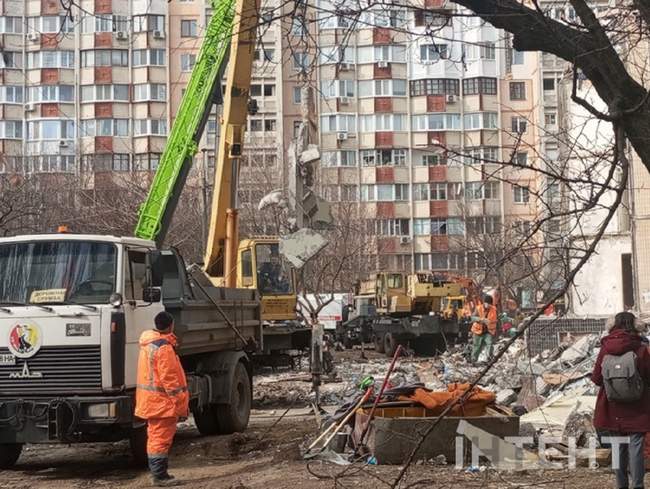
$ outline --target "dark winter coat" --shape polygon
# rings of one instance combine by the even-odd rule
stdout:
[[[596,429],[627,434],[650,432],[650,353],[647,342],[640,335],[622,330],[616,329],[610,334],[603,338],[601,342],[601,348],[592,375],[591,379],[600,388],[597,398],[594,416],[594,425]],[[646,383],[645,391],[642,399],[638,401],[625,403],[607,400],[603,383],[603,378],[601,369],[603,357],[607,354],[616,355],[621,355],[630,351],[635,351],[637,355],[637,368]]]

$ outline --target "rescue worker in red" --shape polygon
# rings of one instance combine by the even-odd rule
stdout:
[[[488,347],[488,359],[492,357],[493,340],[497,333],[497,312],[496,308],[493,304],[493,298],[489,295],[485,295],[483,302],[476,306],[476,316],[473,317],[474,321],[471,328],[473,335],[472,361],[476,364],[484,347]]]
[[[155,329],[146,331],[140,337],[140,349],[137,374],[136,401],[135,416],[147,420],[147,446],[148,462],[154,485],[162,487],[178,485],[177,481],[168,472],[168,454],[172,444],[179,418],[186,418],[188,414],[189,398],[186,377],[178,356],[175,351],[177,340],[173,333],[174,327],[173,315],[161,311],[154,319]]]

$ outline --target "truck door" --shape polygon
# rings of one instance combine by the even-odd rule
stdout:
[[[143,291],[148,285],[147,260],[147,253],[141,250],[126,248],[125,252],[124,267],[124,306],[126,329],[126,361],[125,380],[127,386],[134,386],[136,382],[137,364],[139,349],[139,338],[142,332],[154,327],[153,320],[156,314],[165,309],[161,302],[151,304],[143,300]]]

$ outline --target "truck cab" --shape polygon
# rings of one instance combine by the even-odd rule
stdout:
[[[152,328],[154,316],[165,309],[174,315],[179,346],[177,351],[187,373],[195,417],[199,417],[213,405],[225,405],[231,401],[230,383],[238,364],[242,364],[249,381],[252,373],[245,350],[247,346],[232,329],[255,344],[261,341],[259,305],[255,291],[210,288],[207,278],[201,283],[187,274],[181,257],[173,250],[157,250],[154,243],[143,239],[93,235],[55,234],[0,238],[0,468],[11,466],[18,457],[23,443],[110,441],[131,437],[138,425],[133,416],[139,342],[141,332]]]

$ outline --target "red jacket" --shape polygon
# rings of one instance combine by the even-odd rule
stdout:
[[[591,378],[594,383],[600,387],[596,403],[593,425],[598,429],[622,433],[639,433],[650,432],[650,354],[647,343],[638,335],[622,330],[614,330],[612,333],[602,339],[600,351]],[[624,403],[607,400],[603,383],[603,378],[601,368],[604,354],[621,355],[630,351],[635,351],[637,355],[637,367],[641,375],[646,382],[646,386],[643,398],[637,402]]]
[[[176,338],[173,334],[163,334],[154,330],[144,331],[140,338],[140,351],[137,374],[136,403],[135,416],[144,419],[188,416],[188,408],[189,398],[185,373],[174,349],[177,343]]]

